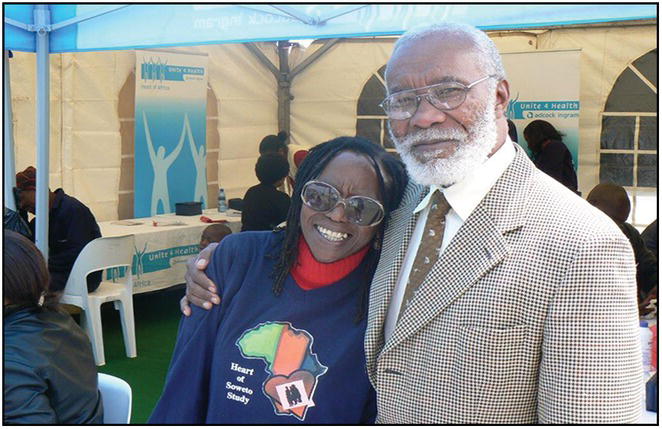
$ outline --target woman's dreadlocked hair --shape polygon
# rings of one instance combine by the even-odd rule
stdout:
[[[382,203],[385,212],[384,219],[380,225],[374,238],[375,245],[371,246],[366,258],[366,266],[364,284],[360,299],[356,322],[360,321],[366,316],[369,287],[380,256],[381,244],[390,214],[399,205],[408,180],[404,166],[398,159],[387,152],[380,146],[372,143],[368,140],[360,137],[339,137],[313,147],[300,166],[297,173],[290,207],[287,218],[287,226],[283,243],[276,255],[277,260],[272,274],[274,295],[280,295],[283,285],[298,256],[298,244],[301,233],[300,218],[302,203],[300,196],[303,186],[309,181],[319,177],[330,161],[342,152],[352,152],[364,156],[369,159],[377,176],[379,192],[382,198]]]

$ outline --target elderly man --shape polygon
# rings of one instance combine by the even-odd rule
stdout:
[[[368,373],[378,395],[378,423],[517,423],[636,422],[641,407],[642,369],[637,327],[635,268],[630,245],[613,222],[553,179],[535,168],[523,151],[508,138],[506,115],[510,89],[497,48],[483,32],[468,26],[443,24],[405,34],[396,44],[385,73],[389,96],[381,103],[388,116],[391,135],[412,179],[400,208],[393,213],[384,240],[380,262],[372,284],[365,344]],[[202,294],[206,308],[219,298]],[[192,268],[188,275],[199,279]]]
[[[635,422],[640,411],[641,365],[638,343],[635,268],[629,243],[610,220],[560,184],[535,168],[519,147],[510,142],[505,114],[509,97],[509,87],[497,48],[485,34],[471,27],[448,24],[424,29],[403,36],[396,44],[385,74],[389,95],[382,105],[389,116],[391,134],[413,180],[422,186],[412,185],[399,211],[392,216],[372,288],[366,344],[368,371],[378,393],[378,421],[385,423],[518,423]]]

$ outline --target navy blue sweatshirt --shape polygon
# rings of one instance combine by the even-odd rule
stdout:
[[[375,393],[368,381],[363,344],[366,322],[354,323],[364,277],[363,263],[341,281],[313,290],[302,290],[289,275],[281,294],[274,296],[270,276],[284,236],[283,232],[246,232],[225,237],[214,253],[206,273],[219,288],[221,304],[208,311],[193,307],[191,316],[182,320],[164,391],[150,419],[150,423],[210,423],[214,424],[251,423],[257,424],[372,423],[376,414]]]

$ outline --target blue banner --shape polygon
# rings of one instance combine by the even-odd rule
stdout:
[[[201,202],[204,209],[207,204],[206,158],[206,93],[207,89],[206,56],[168,53],[153,51],[136,51],[136,78],[135,128],[134,217],[145,217],[174,212],[176,202]]]
[[[580,108],[580,104],[578,100],[570,101],[522,101],[510,100],[508,108],[508,117],[511,119],[537,119],[555,117],[560,117],[564,118],[571,117],[578,117]],[[547,113],[540,113],[542,112],[549,112]]]

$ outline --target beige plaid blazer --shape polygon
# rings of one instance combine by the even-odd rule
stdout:
[[[610,219],[535,167],[518,146],[515,159],[456,234],[430,273],[397,325],[391,338],[384,344],[383,328],[388,306],[417,217],[411,215],[424,194],[425,188],[411,183],[400,207],[393,212],[385,235],[382,255],[371,289],[368,324],[365,343],[368,373],[378,395],[378,423],[517,423],[636,422],[641,411],[642,367],[639,341],[634,258],[629,242]]]

